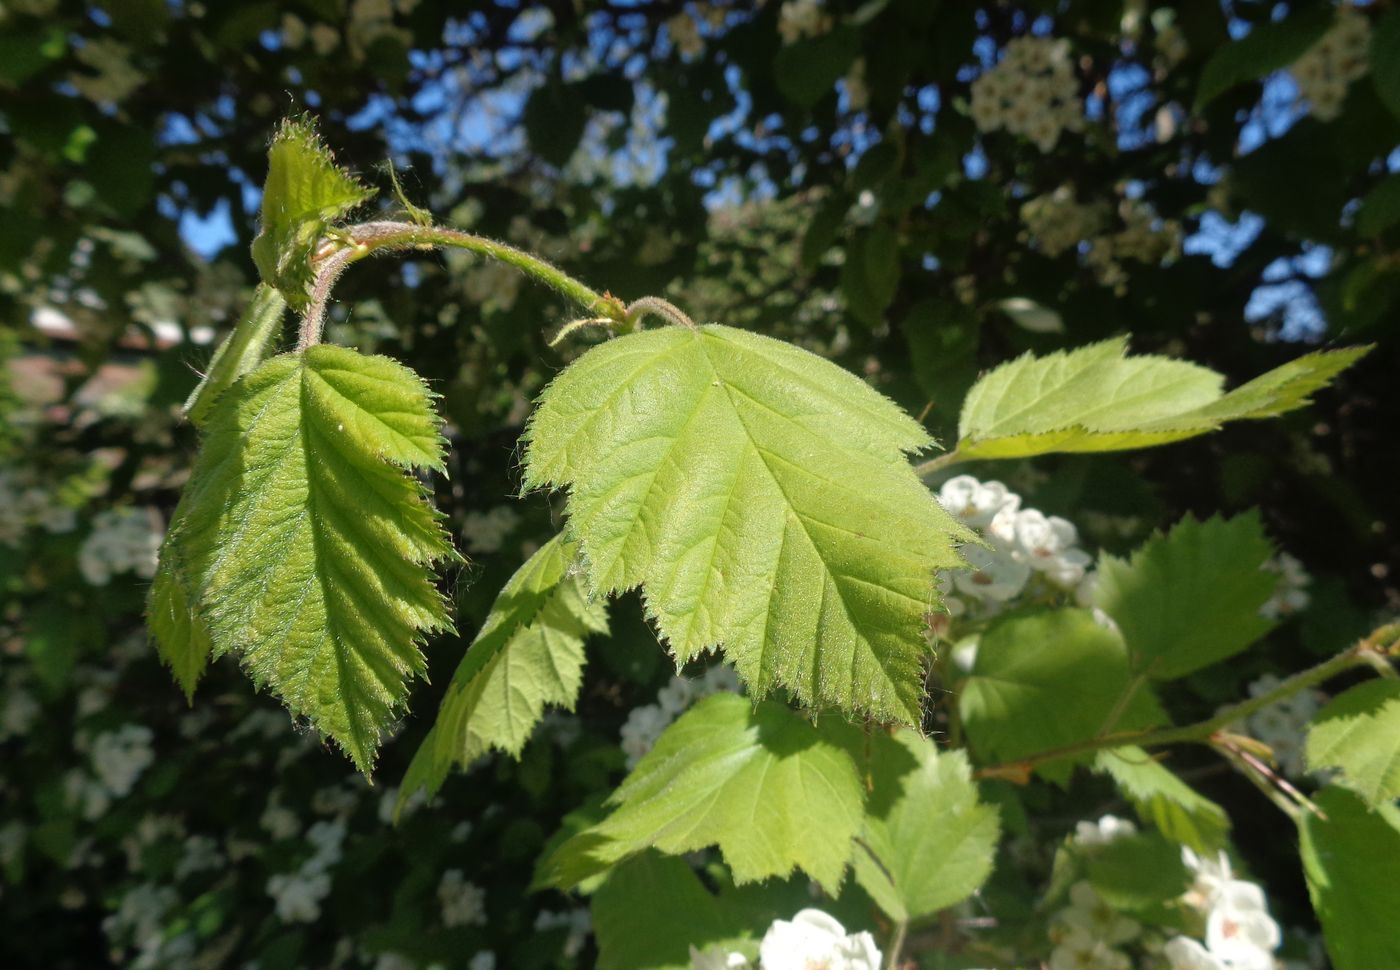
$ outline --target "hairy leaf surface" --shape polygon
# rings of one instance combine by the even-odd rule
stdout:
[[[1109,775],[1132,804],[1141,818],[1150,822],[1166,837],[1191,848],[1203,856],[1213,855],[1225,846],[1230,821],[1222,807],[1198,793],[1140,747],[1127,746],[1100,751],[1095,758],[1095,769]]]
[[[1227,520],[1217,517],[1201,522],[1187,516],[1167,533],[1150,538],[1126,560],[1104,554],[1100,558],[1095,601],[1117,624],[1128,647],[1133,670],[1161,680],[1175,679],[1239,653],[1266,633],[1274,624],[1258,613],[1277,587],[1278,575],[1260,569],[1273,552],[1257,513],[1249,513]]]
[[[458,666],[433,728],[415,757],[402,791],[406,797],[421,786],[435,794],[455,763],[465,767],[493,747],[517,757],[549,704],[573,709],[581,681],[584,662],[583,640],[590,634],[608,632],[605,603],[589,601],[580,579],[569,571],[575,560],[574,547],[557,535],[533,554],[500,591],[487,618]]]
[[[743,883],[802,870],[834,894],[841,881],[861,822],[864,790],[849,750],[859,734],[846,723],[829,720],[816,725],[778,702],[754,702],[735,694],[718,694],[704,700],[670,726],[610,799],[617,807],[603,822],[571,838],[543,863],[539,881],[565,889],[650,846],[670,854],[682,854],[717,844],[736,881]]]
[[[1328,703],[1313,720],[1309,728],[1305,751],[1310,770],[1337,768],[1342,773],[1333,782],[1360,794],[1373,808],[1400,798],[1400,681],[1384,679],[1365,682],[1349,689]]]
[[[768,338],[712,324],[698,329],[670,327],[614,339],[588,352],[547,387],[527,432],[526,486],[568,488],[568,535],[579,544],[590,584],[598,596],[642,585],[648,607],[678,661],[683,662],[714,646],[722,646],[757,697],[784,686],[807,702],[909,723],[918,722],[923,694],[923,616],[935,604],[934,570],[959,564],[952,545],[966,535],[920,483],[905,456],[932,443],[918,424],[859,379],[813,354]]]
[[[905,729],[893,736],[878,733],[872,737],[871,773],[874,787],[868,802],[866,824],[853,860],[855,877],[890,917],[902,921],[924,917],[957,903],[974,893],[990,875],[1001,828],[997,809],[981,803],[964,751],[939,752],[933,742]]]
[[[1164,720],[1161,709],[1148,688],[1134,685],[1124,644],[1116,633],[1096,623],[1087,609],[1058,609],[1011,617],[995,622],[982,636],[971,673],[959,700],[964,727],[980,760],[1016,760],[1089,739],[1104,730],[1117,712],[1115,730],[1146,727]],[[1062,759],[1039,766],[1045,776],[1062,781],[1068,778],[1073,764]]]
[[[280,292],[265,282],[255,288],[252,299],[234,328],[214,352],[205,374],[187,400],[184,409],[189,420],[198,427],[203,426],[216,400],[239,378],[262,363],[273,351],[278,330],[283,318],[286,302]]]
[[[1039,359],[1028,353],[989,372],[970,391],[961,410],[958,452],[969,458],[1013,458],[1053,452],[1087,452],[1117,450],[1165,444],[1213,431],[1230,420],[1268,418],[1308,404],[1308,396],[1369,351],[1367,347],[1315,352],[1285,364],[1228,393],[1223,392],[1224,376],[1202,366],[1158,356],[1127,356],[1127,338],[1116,338],[1071,351],[1060,351]]]
[[[215,656],[235,652],[258,684],[271,687],[290,709],[336,740],[362,770],[369,769],[379,737],[407,692],[406,678],[425,669],[418,643],[425,633],[449,628],[445,604],[435,586],[431,563],[453,553],[421,485],[406,472],[413,469],[442,469],[442,440],[429,392],[417,375],[392,360],[333,346],[316,346],[299,355],[276,356],[240,380],[215,404],[201,455],[161,555],[169,564],[152,599],[153,630],[167,659],[188,656],[205,633]],[[190,620],[178,620],[182,601]]]
[[[252,255],[263,281],[277,288],[294,308],[304,308],[314,273],[311,255],[328,227],[375,193],[338,166],[309,121],[289,117],[281,124],[268,151],[269,169],[263,185],[260,232],[252,244]]]
[[[1367,970],[1400,966],[1400,932],[1396,932],[1396,915],[1400,910],[1400,883],[1395,876],[1400,870],[1400,808],[1385,804],[1372,812],[1356,794],[1330,785],[1312,797],[1326,818],[1304,811],[1299,821],[1303,867],[1313,905],[1321,923],[1328,954],[1336,970]]]

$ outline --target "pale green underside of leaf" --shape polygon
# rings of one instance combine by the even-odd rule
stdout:
[[[1094,602],[1114,620],[1128,646],[1133,670],[1160,680],[1175,679],[1240,653],[1270,630],[1274,624],[1258,614],[1277,586],[1278,575],[1260,569],[1273,552],[1258,515],[1252,512],[1227,520],[1217,517],[1201,522],[1187,516],[1167,533],[1152,536],[1126,560],[1101,555]]]
[[[1308,404],[1308,397],[1370,350],[1366,347],[1310,353],[1273,370],[1228,393],[1223,392],[1224,377],[1206,367],[1158,356],[1127,356],[1127,338],[1115,338],[1071,351],[1060,351],[1038,359],[1029,353],[994,369],[976,383],[965,400],[960,419],[958,452],[966,458],[1014,458],[1054,452],[1094,452],[1146,447],[1182,440],[1215,430],[1230,420],[1269,418]]]
[[[328,226],[373,196],[374,192],[337,166],[330,151],[323,144],[310,121],[289,118],[282,123],[269,149],[269,169],[263,185],[260,232],[253,242],[252,255],[265,282],[278,288],[294,307],[304,306],[308,287],[312,279],[311,255]]]
[[[1305,752],[1310,770],[1337,768],[1342,773],[1333,781],[1357,793],[1373,808],[1400,798],[1400,681],[1385,679],[1365,682],[1349,689],[1331,701],[1313,720],[1309,728]]]
[[[1133,691],[1113,729],[1122,730],[1152,726],[1165,718],[1149,688],[1133,683],[1126,649],[1118,634],[1095,623],[1088,609],[1060,609],[1013,616],[994,622],[982,636],[971,675],[966,681],[959,702],[965,730],[980,761],[1012,761],[1086,740],[1102,732],[1125,693]],[[1067,781],[1073,762],[1061,759],[1040,765],[1037,770],[1056,781]]]
[[[589,351],[548,386],[527,431],[525,486],[568,488],[568,536],[578,542],[596,596],[642,586],[648,608],[677,659],[682,662],[720,645],[757,697],[783,685],[809,704],[909,723],[918,722],[923,696],[923,615],[935,605],[934,570],[959,564],[953,544],[967,537],[914,475],[906,455],[932,443],[919,425],[862,381],[821,358],[781,342],[716,325],[694,329],[671,327],[617,338]]]
[[[953,905],[973,894],[990,875],[1000,831],[997,809],[980,803],[964,751],[939,752],[933,742],[905,728],[892,737],[880,733],[873,736],[872,772],[875,787],[869,798],[865,828],[854,856],[854,874],[862,886],[891,918],[902,921],[925,917]]]
[[[1400,926],[1396,918],[1400,906],[1400,808],[1385,804],[1373,812],[1352,792],[1329,786],[1313,797],[1326,818],[1305,811],[1300,817],[1301,855],[1311,897],[1322,927],[1327,950],[1335,970],[1370,970],[1400,966]]]
[[[455,763],[464,767],[493,748],[517,757],[549,704],[574,709],[584,666],[583,640],[589,635],[607,633],[607,608],[602,601],[589,601],[580,578],[570,572],[575,560],[575,548],[557,535],[533,554],[500,591],[487,618],[463,658],[448,689],[435,724],[411,766],[408,782],[401,787],[401,798],[409,796],[420,786],[435,794]]]
[[[363,771],[369,769],[380,735],[405,697],[408,677],[425,670],[418,644],[423,634],[451,627],[430,564],[453,553],[421,486],[407,470],[442,469],[442,442],[429,391],[415,374],[394,361],[332,346],[316,346],[300,354],[275,357],[240,380],[218,400],[208,424],[204,446],[161,554],[165,569],[152,603],[154,633],[181,680],[194,644],[182,630],[207,631],[213,657],[235,652],[258,684],[276,691],[291,710],[334,739]],[[159,615],[177,612],[182,597],[192,619],[186,624]]]
[[[284,313],[286,302],[281,293],[266,283],[259,283],[243,315],[230,333],[218,347],[211,359],[205,374],[184,405],[185,414],[196,427],[203,427],[214,403],[234,382],[263,362],[274,350],[277,335]]]
[[[1144,821],[1150,822],[1166,837],[1191,848],[1204,856],[1213,854],[1224,848],[1231,822],[1223,809],[1191,788],[1176,775],[1140,748],[1127,746],[1099,752],[1095,759],[1095,769],[1110,776]]]
[[[617,807],[603,822],[567,840],[540,868],[539,882],[565,889],[650,846],[675,856],[717,844],[737,883],[784,876],[799,868],[834,895],[842,879],[862,817],[864,790],[849,750],[857,736],[849,724],[827,721],[817,726],[777,702],[754,703],[735,694],[717,694],[703,701],[669,727],[610,799]]]

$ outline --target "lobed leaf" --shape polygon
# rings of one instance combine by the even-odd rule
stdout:
[[[1167,533],[1153,536],[1125,560],[1105,554],[1100,556],[1095,601],[1116,623],[1129,649],[1132,669],[1158,680],[1175,679],[1240,653],[1271,629],[1274,624],[1258,614],[1277,586],[1278,576],[1260,569],[1273,552],[1257,513],[1252,512],[1227,520],[1215,517],[1201,523],[1188,515]]]
[[[1310,770],[1339,769],[1341,774],[1332,781],[1359,794],[1373,809],[1400,799],[1400,680],[1380,679],[1357,684],[1332,700],[1311,720],[1304,753]]]
[[[279,290],[294,308],[303,309],[314,274],[313,254],[328,227],[373,196],[374,192],[337,165],[309,120],[291,118],[283,120],[268,151],[269,167],[263,188],[260,230],[252,245],[252,255],[263,281]]]
[[[1202,855],[1212,855],[1224,848],[1230,825],[1229,817],[1219,805],[1201,795],[1141,748],[1126,746],[1100,751],[1095,758],[1094,769],[1110,776],[1141,818],[1152,823],[1164,836],[1190,848]]]
[[[1158,356],[1127,356],[1126,338],[1116,338],[1070,351],[1060,351],[1039,359],[1028,353],[989,372],[968,392],[960,418],[958,453],[967,458],[1013,458],[1056,452],[1096,452],[1162,445],[1213,431],[1230,420],[1270,418],[1308,403],[1308,396],[1369,351],[1369,347],[1315,352],[1285,364],[1228,393],[1223,392],[1224,376],[1202,366]]]
[[[919,425],[863,382],[827,361],[778,341],[716,325],[699,328],[670,327],[617,338],[589,351],[547,387],[527,431],[525,486],[568,488],[568,537],[578,543],[589,585],[598,597],[641,585],[649,611],[679,663],[719,645],[758,697],[785,686],[808,704],[913,724],[921,717],[924,660],[923,617],[935,605],[934,570],[959,564],[953,543],[968,537],[921,484],[905,456],[932,443]]]
[[[431,795],[438,790],[455,763],[464,767],[494,747],[516,758],[550,703],[572,710],[580,687],[584,662],[583,641],[588,635],[608,632],[606,606],[589,600],[579,578],[570,572],[575,559],[574,547],[557,535],[532,555],[501,589],[487,618],[460,663],[444,698],[436,723],[419,750],[400,793],[402,798],[425,786]]]
[[[394,361],[332,346],[315,346],[301,354],[277,356],[238,381],[215,403],[202,452],[162,551],[162,568],[151,597],[152,627],[162,654],[189,691],[198,673],[201,638],[207,636],[211,654],[237,653],[258,684],[271,687],[293,712],[336,740],[361,770],[369,770],[379,738],[407,693],[406,678],[425,672],[418,644],[426,633],[450,628],[443,598],[435,587],[431,563],[454,554],[422,487],[407,471],[442,468],[443,441],[428,389],[414,373]]]
[[[542,863],[537,883],[566,889],[651,846],[674,856],[717,844],[737,883],[787,875],[799,867],[833,895],[841,882],[863,815],[864,790],[849,749],[859,735],[849,724],[828,720],[815,725],[777,702],[754,703],[735,694],[716,694],[701,702],[671,725],[609,800],[618,807],[603,821],[571,838]]]
[[[1304,812],[1299,821],[1301,857],[1311,899],[1322,926],[1327,951],[1335,970],[1367,970],[1400,966],[1400,932],[1396,932],[1395,914],[1400,910],[1400,882],[1395,878],[1400,869],[1400,808],[1386,804],[1371,812],[1357,795],[1331,785],[1312,797],[1323,815]]]
[[[1017,760],[1090,739],[1104,731],[1148,727],[1165,719],[1151,690],[1132,679],[1126,648],[1117,633],[1096,623],[1087,609],[1056,609],[1006,617],[993,623],[981,637],[971,675],[966,680],[959,702],[964,727],[977,755],[982,759]],[[1054,780],[1067,781],[1074,761],[1061,759],[1038,766],[1039,772]]]
[[[933,742],[905,729],[893,735],[877,734],[872,737],[871,775],[873,787],[868,803],[865,828],[854,857],[854,876],[883,910],[897,922],[929,916],[972,895],[990,875],[1000,832],[999,814],[996,808],[981,803],[964,751],[939,751]]]

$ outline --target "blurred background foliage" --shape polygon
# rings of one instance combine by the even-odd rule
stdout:
[[[671,675],[635,602],[622,604],[585,685],[579,720],[529,747],[521,764],[496,760],[449,785],[440,808],[391,831],[378,810],[425,729],[452,668],[499,587],[555,518],[542,496],[519,503],[516,441],[534,395],[580,346],[546,346],[570,308],[507,270],[456,253],[367,262],[340,284],[329,339],[401,358],[432,381],[450,423],[452,474],[437,496],[472,562],[453,578],[462,634],[430,645],[431,678],[370,791],[222,663],[191,714],[144,642],[140,619],[151,546],[187,474],[195,439],[178,408],[252,289],[251,244],[268,139],[282,115],[311,111],[340,160],[383,189],[391,158],[411,199],[447,223],[510,241],[625,299],[661,294],[700,318],[777,335],[837,360],[952,440],[961,396],[979,372],[1003,359],[1130,333],[1134,350],[1189,357],[1242,381],[1319,344],[1375,342],[1379,348],[1311,409],[1141,455],[1069,456],[986,469],[1078,525],[1087,544],[1121,552],[1185,513],[1261,507],[1272,536],[1314,574],[1311,607],[1261,654],[1201,678],[1183,704],[1206,714],[1250,678],[1328,653],[1400,603],[1394,375],[1400,360],[1400,8],[1384,0],[1339,11],[1332,3],[858,0],[740,2],[337,0],[291,2],[6,0],[0,7],[0,388],[0,669],[4,674],[0,959],[12,966],[350,965],[381,958],[460,966],[489,949],[508,967],[591,965],[591,950],[567,899],[526,896],[531,864],[565,812],[606,790],[622,769],[616,725]],[[305,870],[308,841],[269,836],[269,796],[342,832],[344,857],[312,920],[274,913],[269,878]],[[123,725],[147,725],[152,762],[110,808],[94,809],[74,774]],[[1237,834],[1295,924],[1311,920],[1291,864],[1291,829],[1283,818]],[[434,914],[447,868],[486,886],[485,919],[444,926]],[[1226,803],[1253,796],[1225,777],[1200,783]],[[217,841],[217,865],[185,858],[199,833]],[[1355,16],[1366,22],[1318,56],[1318,39]]]

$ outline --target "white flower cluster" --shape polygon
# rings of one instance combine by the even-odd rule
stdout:
[[[821,36],[831,30],[833,23],[832,17],[825,9],[823,0],[785,0],[780,11],[778,29],[784,44],[791,44],[805,38]]]
[[[437,893],[442,911],[442,919],[445,926],[450,927],[486,925],[485,891],[475,884],[466,880],[461,869],[449,869],[444,872],[438,886]]]
[[[123,895],[115,913],[103,920],[103,930],[117,948],[113,956],[113,963],[139,970],[188,965],[195,949],[195,938],[187,932],[172,936],[167,935],[167,915],[180,900],[174,887],[143,883],[132,888]],[[120,955],[128,947],[134,947],[137,951],[133,958],[123,960]]]
[[[503,505],[495,507],[484,513],[473,511],[464,517],[462,528],[462,536],[470,551],[483,554],[495,553],[501,549],[506,539],[519,523],[520,517],[511,507]]]
[[[90,753],[91,765],[96,776],[112,796],[119,798],[128,795],[143,772],[154,763],[155,755],[152,749],[153,732],[143,725],[127,724],[116,730],[100,734],[93,741]]]
[[[1132,962],[1127,953],[1115,948],[1136,941],[1143,931],[1140,924],[1123,916],[1104,901],[1087,881],[1078,881],[1069,890],[1069,904],[1051,918],[1049,934],[1053,947],[1049,962],[1049,970],[1131,970]],[[1071,841],[1076,845],[1089,847],[1105,845],[1137,831],[1134,823],[1111,815],[1105,815],[1095,822],[1079,821]]]
[[[1068,40],[1039,37],[1020,37],[1009,42],[1000,61],[974,81],[971,88],[971,116],[980,131],[990,132],[1003,128],[1012,134],[1027,138],[1043,152],[1052,150],[1064,131],[1081,131],[1084,125],[1084,114],[1071,61]]]
[[[1228,857],[1222,852],[1216,860],[1202,859],[1189,849],[1183,849],[1183,860],[1195,875],[1194,883],[1184,900],[1205,917],[1205,943],[1186,936],[1177,936],[1167,942],[1163,951],[1171,970],[1275,970],[1274,954],[1281,941],[1281,929],[1270,915],[1263,891],[1259,885],[1233,877]]]
[[[1021,497],[996,480],[983,482],[970,475],[960,475],[945,481],[937,497],[947,510],[969,527],[980,532],[988,546],[965,546],[961,552],[971,568],[942,574],[939,581],[949,613],[954,617],[974,613],[982,615],[997,613],[1036,581],[1054,591],[1071,592],[1084,580],[1092,557],[1078,546],[1078,534],[1073,524],[1058,516],[1047,516],[1035,509],[1021,509]]]
[[[73,507],[57,500],[52,490],[42,487],[26,477],[6,471],[0,473],[0,545],[17,546],[30,527],[40,527],[53,534],[70,533],[76,526],[76,512]]]
[[[1051,192],[1028,200],[1021,206],[1020,217],[1026,227],[1028,239],[1033,240],[1042,253],[1052,258],[1077,247],[1080,242],[1096,235],[1107,223],[1109,214],[1107,205],[1102,202],[1083,204],[1076,200],[1072,186],[1064,185]]]
[[[565,912],[543,911],[535,919],[534,928],[538,933],[561,929],[566,930],[566,937],[562,952],[565,959],[572,959],[580,953],[593,930],[589,910],[585,908],[578,908]]]
[[[155,574],[164,527],[159,512],[153,508],[122,508],[102,511],[94,519],[91,531],[79,550],[79,568],[85,580],[93,586],[107,585],[116,573],[132,572],[144,579],[151,579]]]
[[[1260,615],[1271,620],[1279,620],[1305,609],[1311,599],[1306,587],[1311,583],[1311,578],[1298,559],[1286,553],[1281,553],[1266,562],[1262,568],[1266,571],[1276,573],[1280,578],[1272,596],[1260,609]]]
[[[1304,741],[1308,725],[1320,708],[1320,698],[1314,690],[1302,690],[1255,712],[1246,718],[1245,728],[1248,734],[1269,745],[1280,768],[1288,777],[1301,778],[1306,772]],[[1250,684],[1248,690],[1251,697],[1262,697],[1277,688],[1282,683],[1276,675],[1266,674]]]
[[[1102,285],[1112,287],[1119,296],[1126,292],[1128,276],[1121,263],[1128,260],[1150,265],[1172,261],[1180,256],[1184,236],[1180,221],[1160,218],[1148,203],[1138,200],[1125,200],[1119,206],[1119,216],[1123,223],[1123,229],[1091,239],[1085,259]]]
[[[691,61],[702,55],[706,47],[701,25],[706,25],[712,34],[718,32],[724,27],[728,12],[724,6],[703,1],[692,4],[685,10],[667,19],[665,24],[671,43],[683,60]]]
[[[396,13],[406,15],[416,7],[418,0],[353,0],[350,9],[347,36],[349,50],[357,60],[364,58],[369,47],[381,38],[390,37],[395,39],[404,47],[412,46],[413,36],[408,30],[394,26],[393,19]]]
[[[309,39],[316,54],[324,56],[332,52],[340,43],[340,35],[338,30],[326,23],[319,22],[308,28],[305,22],[294,14],[285,13],[281,25],[281,39],[288,48],[296,49],[302,47]]]
[[[1309,103],[1314,116],[1323,121],[1333,120],[1339,115],[1349,83],[1367,74],[1371,32],[1368,16],[1348,5],[1339,9],[1334,26],[1290,68],[1298,85],[1300,96]]]
[[[880,970],[881,953],[869,931],[848,934],[839,921],[821,910],[809,908],[798,912],[790,921],[776,920],[769,927],[760,945],[760,962],[763,970]],[[711,948],[703,952],[691,947],[691,970],[750,970],[751,964],[742,954]]]
[[[27,687],[25,680],[20,673],[7,671],[4,702],[0,707],[0,742],[13,737],[23,737],[28,733],[41,712],[41,706]]]
[[[277,917],[287,923],[301,922],[308,923],[315,922],[320,916],[320,904],[330,892],[331,878],[329,870],[340,861],[346,830],[343,820],[315,822],[307,831],[306,837],[313,847],[313,854],[297,869],[289,873],[277,873],[268,880],[266,891],[274,899]]]
[[[720,692],[737,692],[739,688],[738,678],[731,667],[719,665],[710,668],[698,678],[692,679],[676,676],[658,692],[656,702],[633,709],[621,729],[621,746],[627,757],[627,765],[630,769],[653,747],[658,737],[683,711],[702,698]]]

